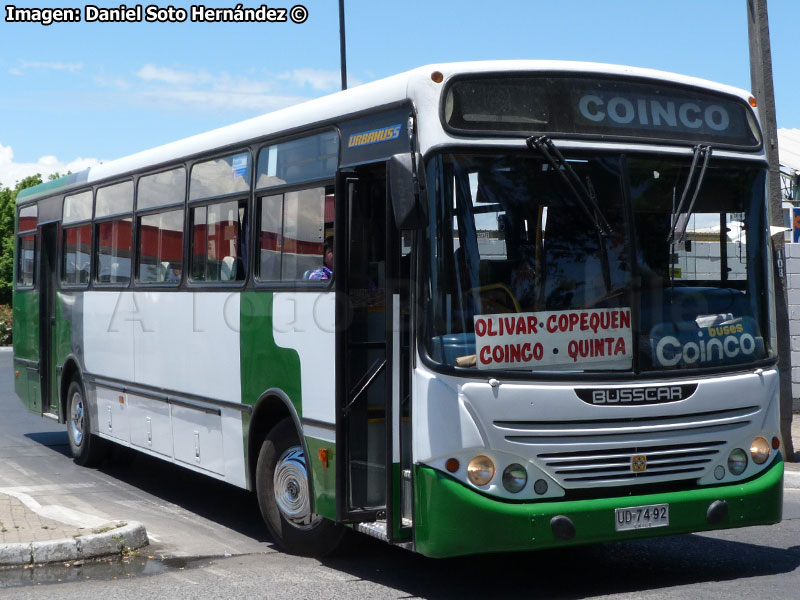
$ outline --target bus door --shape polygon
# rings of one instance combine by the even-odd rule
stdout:
[[[409,260],[402,260],[401,237],[395,227],[388,195],[385,163],[376,163],[340,175],[337,187],[344,202],[337,202],[336,276],[337,280],[337,358],[340,362],[337,396],[337,507],[339,520],[353,522],[381,522],[379,536],[390,540],[407,538],[411,533],[404,524],[400,502],[402,472],[400,454],[408,444],[407,414],[409,378],[403,351],[402,314],[409,314],[401,307],[407,300],[406,286],[401,285],[401,271]]]
[[[55,348],[56,344],[56,289],[57,265],[58,223],[49,223],[41,226],[41,249],[39,256],[39,345],[41,404],[42,414],[57,417],[59,413],[58,402],[58,388],[56,380]]]

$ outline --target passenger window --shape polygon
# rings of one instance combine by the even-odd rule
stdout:
[[[338,134],[334,132],[326,132],[321,134],[293,140],[264,148],[259,152],[256,188],[261,189],[283,185],[314,181],[333,177],[337,168],[338,150]]]
[[[250,190],[249,154],[244,152],[195,164],[191,171],[190,194],[189,200],[197,200],[241,192],[246,192]]]
[[[89,190],[84,192],[65,197],[64,201],[63,216],[62,220],[63,224],[69,224],[84,221],[88,221],[92,219],[92,191]]]
[[[132,212],[133,206],[133,181],[127,181],[97,189],[95,218],[100,218],[108,216]]]
[[[17,240],[17,273],[16,280],[18,288],[33,287],[34,281],[36,246],[36,231],[38,224],[38,206],[34,204],[20,209],[18,217],[17,230],[19,234]]]
[[[259,278],[263,281],[281,281],[281,257],[283,210],[283,195],[262,197],[261,202],[260,258]]]
[[[62,260],[62,283],[69,285],[88,285],[90,277],[91,267],[92,227],[90,223],[77,226],[65,227],[63,231]]]
[[[32,287],[34,283],[35,256],[36,248],[36,233],[27,235],[19,236],[17,259],[17,283],[19,288],[28,287]]]
[[[171,283],[176,285],[180,282],[182,270],[183,229],[184,211],[181,209],[139,217],[138,222],[139,263],[138,268],[138,281],[145,283]]]
[[[192,208],[192,256],[191,277],[193,281],[217,282],[244,281],[246,272],[246,201],[233,201]]]
[[[138,179],[137,210],[141,210],[183,203],[185,199],[186,181],[186,169],[182,167],[146,176]]]
[[[280,195],[265,196],[260,199],[260,260],[258,277],[260,281],[327,281],[333,276],[334,195],[332,186],[290,192]]]
[[[98,263],[97,283],[105,283],[127,284],[130,280],[131,274],[131,245],[132,219],[128,217],[104,222],[97,225],[98,245],[97,259]]]

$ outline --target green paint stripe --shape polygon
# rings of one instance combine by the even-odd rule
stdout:
[[[471,490],[466,486],[431,468],[419,466],[415,467],[415,533],[416,549],[427,556],[441,557],[480,553],[538,549],[607,541],[614,541],[780,522],[782,512],[783,462],[777,458],[776,464],[766,470],[761,477],[746,483],[668,493],[591,500],[510,504],[490,499]],[[670,527],[616,533],[614,529],[614,509],[620,507],[668,503],[670,507]],[[572,519],[577,533],[574,539],[566,542],[555,537],[550,529],[549,520],[556,515],[564,515]],[[729,515],[721,525],[711,526],[706,522],[706,510],[714,500],[728,500]]]
[[[24,203],[40,197],[44,197],[58,191],[64,191],[71,187],[75,187],[88,181],[88,177],[90,169],[75,173],[28,188],[19,191],[16,197],[16,203]]]

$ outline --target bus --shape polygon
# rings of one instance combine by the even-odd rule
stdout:
[[[780,522],[784,460],[780,452],[776,331],[766,195],[767,162],[755,99],[744,91],[694,78],[638,68],[577,62],[502,61],[431,65],[113,161],[18,193],[13,342],[16,392],[30,411],[65,424],[75,462],[96,466],[116,444],[255,492],[265,522],[277,545],[296,554],[323,555],[335,550],[347,532],[354,530],[431,557],[539,549]]]

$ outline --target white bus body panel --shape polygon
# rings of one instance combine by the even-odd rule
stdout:
[[[302,418],[330,424],[333,428],[335,421],[335,296],[332,292],[304,293],[275,293],[273,304],[273,331],[275,342],[280,347],[294,349],[299,355],[301,367]],[[310,424],[304,427],[304,434],[331,442],[335,441],[334,430],[317,427]]]
[[[117,292],[91,291],[84,294],[83,330],[84,334],[84,358],[87,371],[92,376],[163,389],[176,395],[185,394],[241,404],[240,342],[239,338],[240,294],[235,292]],[[219,414],[122,393],[98,385],[95,392],[98,422],[94,424],[98,434],[164,458],[173,459],[195,470],[209,471],[240,487],[246,487],[241,411],[222,407]]]

